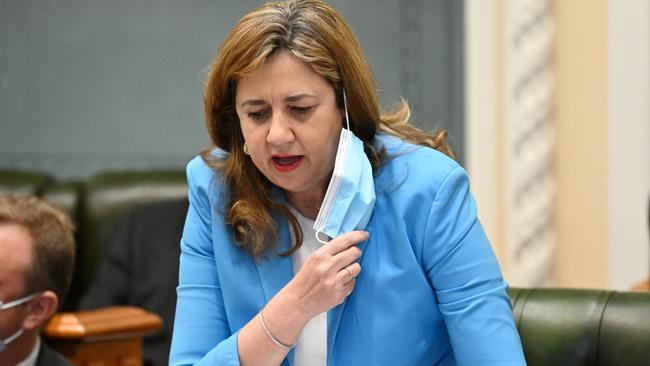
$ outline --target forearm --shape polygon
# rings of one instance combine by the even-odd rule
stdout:
[[[268,328],[275,338],[285,344],[294,344],[303,328],[312,317],[300,308],[298,300],[286,287],[273,297],[263,309],[264,319]],[[258,313],[254,318],[241,329],[238,338],[238,352],[241,366],[276,366],[281,364],[289,351],[274,343],[264,329]]]
[[[362,254],[356,244],[369,238],[367,232],[354,231],[340,236],[318,249],[310,255],[294,278],[272,298],[263,310],[264,318],[268,329],[279,342],[286,345],[294,344],[305,325],[315,316],[330,309],[338,304],[341,304],[354,288],[355,281],[354,277],[361,271],[360,265],[353,262]],[[239,355],[240,364],[244,366],[261,365],[278,366],[286,356],[289,350],[274,342],[262,325],[259,313],[244,327],[240,330],[237,348]]]

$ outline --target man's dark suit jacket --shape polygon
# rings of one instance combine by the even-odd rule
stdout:
[[[48,347],[45,343],[41,341],[41,346],[36,362],[35,366],[72,366],[74,365],[65,358],[53,350]]]
[[[138,206],[129,212],[120,226],[105,257],[99,265],[97,272],[89,290],[84,295],[80,304],[80,309],[89,309],[113,305],[135,305],[160,315],[164,321],[162,330],[154,335],[144,338],[144,355],[145,365],[158,366],[167,365],[176,303],[176,287],[178,283],[180,240],[188,207],[187,198],[181,200],[158,202]]]

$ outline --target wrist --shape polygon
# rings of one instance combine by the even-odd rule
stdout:
[[[266,323],[263,313],[264,308],[263,310],[262,308],[259,313],[260,322],[262,326],[263,329],[267,335],[270,340],[275,344],[286,351],[290,351],[295,345],[295,343],[289,344],[284,343],[281,341],[275,336],[273,334]]]
[[[281,304],[284,309],[289,309],[293,319],[298,323],[304,326],[311,318],[315,316],[310,310],[309,307],[304,300],[294,288],[291,282],[289,284],[279,291],[277,295],[269,302],[276,300]]]
[[[280,343],[282,348],[291,347],[296,341],[301,331],[311,318],[305,310],[305,306],[296,293],[285,287],[276,294],[261,310],[259,314],[261,326],[268,337],[272,338],[274,343]]]

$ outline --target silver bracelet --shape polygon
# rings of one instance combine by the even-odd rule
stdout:
[[[288,345],[281,342],[272,334],[268,328],[266,323],[261,309],[259,313],[262,326],[264,330],[268,336],[275,344],[284,349],[288,351],[292,349],[295,345],[296,344],[290,345]]]

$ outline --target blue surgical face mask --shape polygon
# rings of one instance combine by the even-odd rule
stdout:
[[[340,235],[355,230],[364,230],[371,216],[374,207],[375,197],[374,182],[371,165],[364,151],[363,142],[350,131],[345,91],[343,91],[345,114],[347,129],[343,128],[341,132],[335,161],[334,170],[323,201],[314,225],[317,240],[324,244],[328,241],[326,237],[335,238]]]
[[[29,301],[36,297],[37,294],[32,294],[22,298],[9,302],[5,304],[0,301],[0,311],[6,310],[20,305]],[[20,329],[7,338],[0,340],[0,352],[4,351],[8,345],[24,333],[24,329],[20,328]]]

